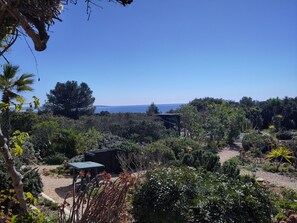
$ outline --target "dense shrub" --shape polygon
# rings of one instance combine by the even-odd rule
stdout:
[[[271,149],[275,148],[276,144],[275,140],[270,136],[269,135],[261,134],[254,132],[255,133],[248,134],[243,137],[242,144],[243,148],[247,151],[252,149],[255,154],[258,151],[259,154],[264,153],[271,150]]]
[[[77,155],[78,153],[76,146],[76,140],[77,136],[75,131],[71,130],[63,129],[61,130],[55,134],[52,140],[53,141],[52,144],[53,151],[60,153],[65,154],[66,157],[71,158]]]
[[[181,160],[181,163],[185,165],[198,168],[199,167],[200,167],[208,171],[217,171],[220,167],[219,156],[211,152],[200,150],[196,150],[191,153],[189,153],[185,154]]]
[[[35,197],[39,197],[38,196],[43,190],[43,184],[40,175],[37,170],[33,170],[32,172],[30,167],[27,167],[23,169],[22,170],[23,173],[27,173],[22,180],[24,185],[24,191],[29,192]]]
[[[19,160],[15,159],[17,171],[18,169],[22,174],[26,173],[23,179],[23,183],[24,191],[29,192],[35,196],[37,196],[41,191],[42,193],[43,184],[40,177],[39,173],[31,168],[32,167],[21,167],[22,163]],[[6,166],[4,161],[2,157],[0,155],[0,190],[8,190],[12,188],[12,183],[10,178],[6,170]]]
[[[46,157],[49,155],[53,154],[52,141],[54,134],[59,131],[59,124],[55,121],[43,121],[33,126],[33,129],[31,139],[30,139],[34,146],[35,151],[39,152],[41,157]]]
[[[163,165],[168,164],[176,159],[173,151],[168,147],[160,143],[156,142],[157,143],[153,143],[147,146],[146,146],[144,151],[146,155],[151,161],[152,162],[156,162],[160,165]]]
[[[239,167],[238,167],[240,163],[239,159],[237,158],[232,158],[223,163],[222,167],[221,168],[221,172],[226,175],[226,176],[235,178],[239,177],[240,171]]]
[[[47,158],[44,159],[45,163],[51,165],[58,165],[62,164],[66,159],[67,162],[68,158],[63,154],[59,153],[56,153],[52,155],[47,157]]]
[[[22,132],[26,132],[31,133],[33,126],[37,121],[38,117],[39,116],[35,113],[31,111],[22,112],[18,112],[14,111],[15,112],[11,112],[11,123],[12,129],[13,131],[18,130]]]
[[[274,209],[269,196],[256,182],[248,180],[233,179],[217,173],[196,171],[189,168],[166,168],[148,172],[145,179],[140,187],[135,190],[132,201],[132,213],[137,223],[188,223],[192,222],[207,223],[218,222],[227,223],[231,222],[250,223],[271,223],[271,216]]]
[[[22,151],[23,151],[22,155],[17,157],[22,163],[28,165],[32,164],[36,164],[38,160],[37,161],[37,157],[40,155],[35,152],[34,145],[30,142],[27,140],[25,140],[22,145]]]
[[[291,189],[284,189],[281,193],[280,195],[276,196],[276,205],[279,213],[276,215],[276,219],[279,220],[287,220],[289,216],[284,215],[284,213],[288,213],[293,212],[297,213],[297,201],[296,203],[297,197],[297,192]]]
[[[175,157],[178,159],[182,158],[184,153],[187,152],[191,152],[188,150],[197,150],[201,148],[201,147],[197,142],[192,139],[184,137],[167,137],[169,138],[162,139],[157,142],[164,144],[165,145],[174,151]]]

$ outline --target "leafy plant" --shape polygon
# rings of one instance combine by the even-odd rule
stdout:
[[[292,151],[284,147],[280,146],[279,148],[273,150],[267,154],[268,159],[273,160],[275,160],[277,164],[276,163],[276,167],[277,171],[278,171],[281,164],[284,160],[290,163],[292,162],[290,161],[293,157],[292,155]]]
[[[218,173],[199,171],[194,170],[190,168],[164,168],[147,172],[145,179],[140,187],[136,188],[132,200],[132,213],[137,223],[154,223],[152,222],[165,223],[169,222],[176,223],[201,222],[202,223],[223,222],[260,223],[271,223],[271,216],[274,211],[274,207],[269,194],[254,181],[247,178],[242,179],[240,178],[234,179]]]
[[[232,158],[223,163],[222,167],[221,168],[221,172],[229,177],[235,178],[239,177],[240,171],[239,167],[238,166],[240,162],[238,158]]]
[[[44,160],[46,164],[53,165],[58,165],[62,164],[65,160],[67,161],[68,159],[64,154],[60,153],[56,153],[50,156],[45,159]]]
[[[272,149],[276,147],[276,143],[274,139],[271,136],[264,134],[263,135],[256,132],[252,132],[254,133],[247,134],[243,137],[242,144],[243,148],[247,151],[252,150],[254,154],[260,154],[265,153],[272,150]]]

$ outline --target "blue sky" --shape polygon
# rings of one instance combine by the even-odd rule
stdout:
[[[249,96],[257,100],[265,100],[272,97],[297,97],[297,0],[189,0],[185,1],[169,0],[135,0],[132,5],[125,7],[105,1],[99,1],[103,9],[94,7],[89,22],[87,19],[86,8],[83,3],[65,6],[62,16],[63,22],[57,22],[50,30],[50,38],[47,49],[42,52],[34,51],[38,64],[40,82],[36,81],[38,77],[34,59],[24,40],[19,39],[6,56],[12,63],[20,66],[22,73],[28,72],[36,74],[35,92],[24,95],[29,101],[32,95],[39,97],[42,103],[46,100],[46,94],[59,82],[70,80],[87,83],[93,91],[93,95],[96,99],[95,105],[118,105],[147,104],[154,102],[158,104],[175,103],[184,103],[199,97],[213,97],[239,101],[242,96]],[[33,47],[30,38],[28,43]],[[0,63],[5,63],[1,57]]]

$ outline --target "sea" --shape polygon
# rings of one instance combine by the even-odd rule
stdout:
[[[95,106],[96,108],[95,113],[99,113],[103,111],[107,111],[111,113],[145,113],[148,108],[151,105],[126,105],[124,106]],[[171,110],[175,110],[179,108],[179,107],[184,104],[178,103],[180,104],[156,104],[156,105],[161,113],[165,113]]]

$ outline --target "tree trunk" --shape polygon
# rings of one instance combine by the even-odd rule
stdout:
[[[13,158],[9,150],[8,143],[7,145],[7,140],[2,133],[1,129],[0,128],[0,147],[1,153],[5,160],[7,172],[10,177],[11,177],[13,185],[17,198],[20,203],[20,207],[22,212],[24,213],[28,212],[28,209],[26,204],[26,200],[23,189],[22,176],[16,169],[15,167]]]
[[[1,129],[3,129],[2,133],[3,135],[7,140],[6,144],[9,145],[9,137],[11,136],[11,132],[10,115],[10,109],[4,109],[6,110],[2,111],[2,124]]]

